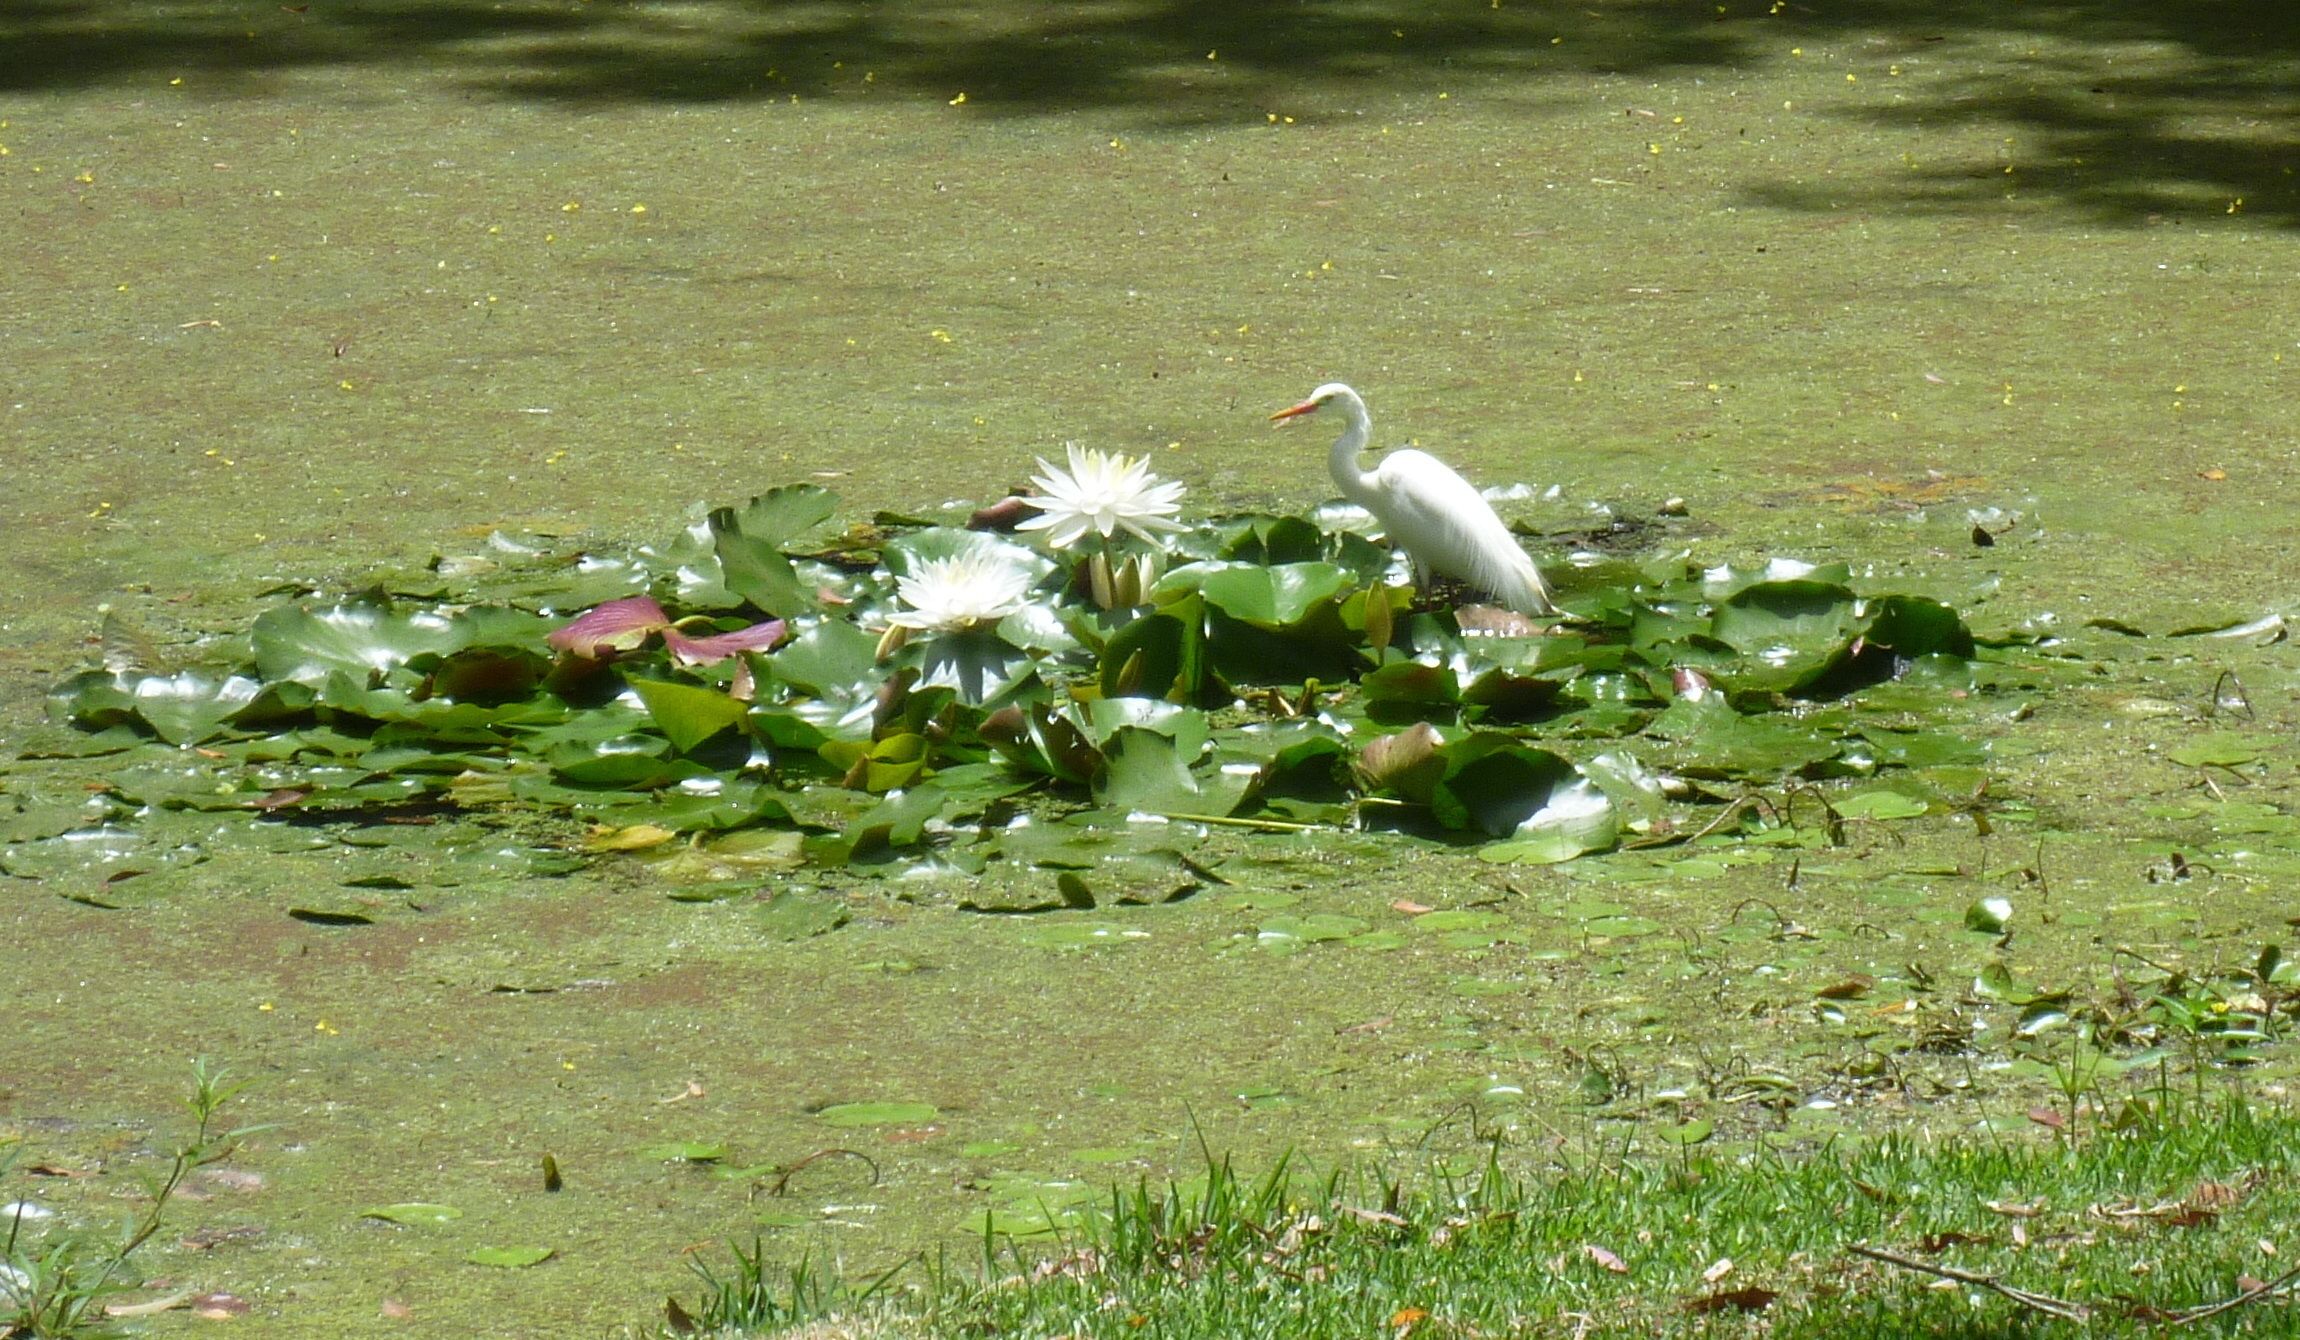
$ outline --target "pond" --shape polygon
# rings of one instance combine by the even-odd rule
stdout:
[[[2276,1012],[2262,949],[2291,943],[2293,662],[2276,622],[2291,603],[2295,223],[2294,20],[2263,7],[2214,21],[2117,4],[2083,27],[1991,10],[1346,5],[1265,15],[1202,6],[372,4],[341,8],[53,4],[1,22],[0,179],[13,207],[0,552],[16,582],[0,628],[0,825],[5,825],[0,1132],[24,1142],[6,1189],[101,1225],[172,1146],[192,1057],[254,1080],[233,1116],[273,1125],[179,1206],[146,1271],[248,1299],[247,1334],[558,1334],[652,1320],[695,1252],[732,1237],[878,1268],[993,1226],[1026,1232],[1116,1179],[1189,1172],[1213,1148],[1426,1167],[1501,1131],[1529,1167],[1688,1130],[1797,1150],[1845,1131],[2029,1129],[2083,1020],[2134,1073],[2100,1081],[2107,1107],[2158,1073],[2283,1099],[2290,1052],[2173,1019]],[[1552,565],[1579,549],[1699,569],[1792,557],[1955,608],[2003,676],[1956,721],[1982,759],[1906,769],[1827,822],[1819,798],[1758,787],[1785,832],[1524,866],[1383,822],[1302,833],[1190,825],[1084,907],[1006,915],[1064,892],[1041,870],[1003,890],[802,865],[772,838],[695,857],[780,897],[679,898],[694,872],[596,851],[559,817],[379,812],[372,823],[255,824],[190,805],[89,825],[88,802],[206,772],[202,755],[77,756],[43,709],[52,685],[106,656],[159,670],[210,659],[265,612],[364,590],[508,592],[557,558],[668,543],[709,508],[801,483],[834,490],[840,527],[884,511],[956,525],[1076,443],[1151,457],[1193,515],[1307,511],[1330,495],[1321,436],[1265,419],[1336,377],[1367,394],[1378,446],[1413,441],[1490,487]]]

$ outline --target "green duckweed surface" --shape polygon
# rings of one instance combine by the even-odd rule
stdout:
[[[155,1282],[240,1295],[246,1336],[591,1333],[656,1317],[692,1250],[753,1231],[865,1273],[993,1223],[1024,1232],[1111,1179],[1189,1170],[1212,1147],[1398,1164],[1465,1155],[1498,1128],[1529,1167],[1687,1133],[1795,1149],[1860,1130],[2082,1127],[2159,1081],[2288,1100],[2290,1019],[2262,949],[2295,946],[2294,662],[2277,628],[2182,638],[2291,608],[2300,25],[2270,4],[2196,17],[2116,3],[2088,14],[1950,6],[1342,5],[1264,13],[1201,6],[369,4],[331,8],[51,4],[0,20],[0,193],[15,224],[0,287],[9,481],[0,491],[0,824],[9,843],[0,895],[0,1130],[27,1151],[6,1188],[100,1225],[169,1146],[191,1056],[259,1080],[234,1115],[275,1124],[185,1203],[144,1266]],[[1004,916],[964,910],[952,885],[807,872],[773,881],[809,903],[675,901],[659,868],[617,860],[551,876],[505,850],[575,836],[464,819],[257,830],[177,813],[179,857],[122,882],[99,837],[59,842],[104,759],[54,759],[40,695],[100,653],[106,620],[165,660],[247,624],[280,587],[349,590],[496,562],[495,531],[559,552],[633,544],[785,481],[829,482],[853,509],[963,515],[1069,441],[1154,455],[1199,509],[1309,505],[1326,494],[1321,436],[1270,433],[1262,416],[1336,376],[1367,392],[1381,441],[1419,440],[1484,483],[1533,486],[1504,509],[1566,551],[1587,534],[1719,562],[1833,560],[1954,604],[1983,636],[2012,638],[2021,688],[1967,721],[1987,765],[1916,771],[1831,842],[1809,799],[1796,843],[1698,845],[1528,869],[1390,832],[1191,835],[1220,883],[1172,904]],[[2111,1044],[2073,1104],[2052,1068],[2090,1064],[2056,1011]],[[549,1247],[530,1268],[472,1263],[472,1253]],[[142,1323],[155,1335],[208,1329],[181,1311]]]

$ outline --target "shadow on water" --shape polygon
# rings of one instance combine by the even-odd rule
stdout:
[[[2136,4],[1930,5],[1919,2],[1860,6],[1802,20],[1810,28],[1872,45],[1889,57],[1961,36],[1988,32],[2015,43],[2004,64],[1953,76],[1926,96],[1854,114],[1867,123],[1899,130],[1981,123],[2016,129],[2022,138],[2011,162],[1995,167],[1918,165],[1900,181],[1875,181],[1856,193],[1832,192],[1828,201],[1797,187],[1759,192],[1764,203],[1801,210],[1836,202],[1958,211],[2002,196],[2012,175],[2022,193],[2056,201],[2079,215],[2106,224],[2137,223],[2207,203],[2292,228],[2300,222],[2300,7],[2278,0],[2242,0],[2214,6]]]
[[[2068,4],[1888,0],[1854,5],[1656,0],[1601,4],[1458,0],[1440,5],[1152,0],[1053,5],[930,0],[882,4],[716,0],[658,4],[518,0],[312,0],[307,4],[113,4],[95,0],[19,0],[0,24],[0,91],[64,90],[188,71],[257,90],[267,74],[341,66],[406,67],[488,94],[585,108],[776,99],[857,92],[950,98],[965,92],[980,115],[1098,111],[1185,125],[1259,114],[1265,107],[1424,84],[1432,74],[1545,77],[1735,69],[1800,44],[1829,46],[1841,60],[1924,61],[1926,51],[1993,43],[2002,54],[1895,87],[1899,97],[1843,114],[1889,126],[2001,125],[2023,133],[2020,188],[2105,223],[2131,223],[2217,197],[2273,224],[2300,226],[2300,7],[2287,0],[2239,0],[2206,6],[2131,0]],[[1760,198],[1792,209],[1856,203],[1956,209],[2003,193],[2003,174],[1966,165],[1910,172],[1866,187],[1867,200],[1771,189]]]

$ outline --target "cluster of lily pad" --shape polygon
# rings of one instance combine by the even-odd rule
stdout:
[[[1390,550],[1343,525],[1269,513],[1177,521],[1179,486],[1158,483],[1142,462],[1073,450],[1069,472],[1048,466],[1026,506],[985,512],[980,530],[891,517],[831,532],[837,500],[815,485],[785,487],[717,512],[671,544],[612,559],[586,555],[485,600],[370,594],[277,604],[205,668],[87,670],[54,691],[57,715],[122,746],[196,748],[218,780],[164,803],[277,817],[354,818],[394,808],[536,809],[584,819],[615,848],[741,829],[783,834],[793,861],[978,870],[1024,829],[1058,819],[1071,831],[1196,822],[1278,830],[1354,825],[1400,828],[1479,846],[1489,859],[1549,862],[1701,827],[1696,807],[1756,785],[1979,760],[1970,738],[1925,727],[1921,708],[1974,687],[1974,639],[1955,611],[1926,597],[1855,591],[1844,569],[1693,570],[1682,557],[1553,565],[1563,616],[1553,620],[1417,601]]]

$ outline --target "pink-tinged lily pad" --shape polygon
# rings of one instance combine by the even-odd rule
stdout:
[[[705,664],[725,659],[744,651],[767,651],[783,639],[787,623],[777,618],[734,631],[696,637],[686,635],[674,627],[664,628],[664,641],[673,658],[683,665]]]
[[[647,596],[635,596],[605,602],[549,634],[546,641],[555,649],[594,659],[615,652],[625,652],[638,649],[653,632],[668,630],[672,621],[658,602]]]

